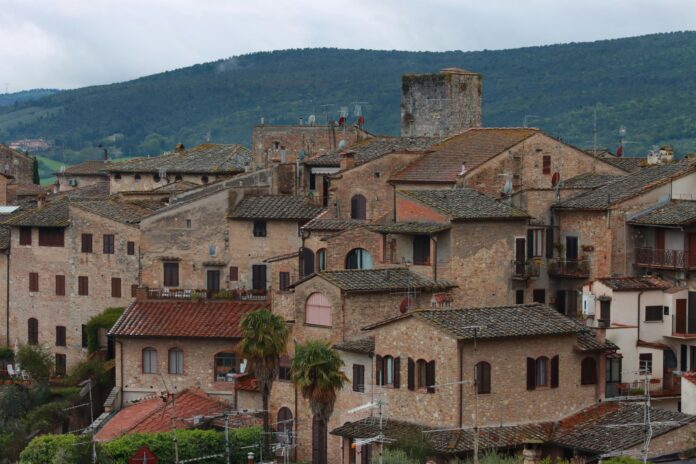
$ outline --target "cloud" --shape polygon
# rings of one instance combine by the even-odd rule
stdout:
[[[696,2],[689,0],[525,0],[432,0],[426,1],[404,0],[354,0],[350,1],[320,0],[243,0],[0,0],[0,83],[9,83],[10,91],[38,87],[68,88],[121,81],[166,70],[251,52],[304,47],[329,47],[416,50],[472,50],[509,48],[574,41],[585,41],[696,28]],[[233,69],[236,63],[232,60],[221,64],[221,71]]]

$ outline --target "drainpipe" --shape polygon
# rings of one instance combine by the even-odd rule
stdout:
[[[458,427],[461,428],[463,427],[463,391],[464,387],[463,376],[463,355],[464,347],[463,342],[459,341],[458,345],[459,371],[459,402]]]
[[[10,298],[9,294],[10,290],[10,248],[5,252],[7,257],[6,262],[6,347],[9,348],[10,346],[10,331],[9,327],[10,323]]]
[[[115,343],[119,344],[120,350],[119,348],[120,356],[120,371],[121,389],[119,410],[123,408],[123,399],[124,395],[123,388],[124,383],[123,370],[123,346],[121,341],[115,339]]]
[[[393,203],[392,208],[393,206],[392,218],[392,222],[397,222],[396,219],[396,213],[397,215],[396,206],[396,188],[395,184],[392,184],[393,192]]]
[[[639,341],[640,339],[640,335],[641,319],[640,315],[641,309],[641,297],[644,291],[641,290],[638,294],[637,301],[638,305],[637,318],[637,337]]]
[[[438,276],[438,264],[437,266],[438,258],[438,240],[437,236],[432,235],[434,236],[431,236],[431,240],[433,243],[433,255],[434,253],[433,260],[433,280],[437,282]]]

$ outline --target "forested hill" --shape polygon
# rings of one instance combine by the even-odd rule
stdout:
[[[484,126],[521,126],[526,114],[530,126],[536,126],[579,146],[592,146],[593,108],[597,111],[598,146],[617,147],[619,126],[626,126],[629,154],[642,154],[654,144],[672,143],[680,154],[696,149],[696,78],[696,32],[682,32],[585,43],[577,43],[496,51],[464,52],[416,52],[324,49],[309,49],[256,53],[170,71],[122,83],[65,91],[0,110],[0,141],[26,137],[47,137],[65,149],[65,162],[75,162],[89,153],[82,148],[104,143],[115,153],[126,155],[158,153],[172,148],[179,141],[189,146],[204,141],[250,143],[251,128],[263,114],[267,124],[293,122],[314,112],[321,123],[327,110],[335,117],[340,106],[352,106],[352,101],[369,102],[363,106],[367,129],[377,133],[398,134],[400,114],[400,75],[409,72],[433,72],[445,67],[460,67],[484,74]]]

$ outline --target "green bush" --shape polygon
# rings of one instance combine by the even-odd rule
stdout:
[[[383,452],[382,459],[383,464],[420,464],[420,460],[410,457],[404,450],[398,449],[391,449],[385,448]],[[380,464],[379,450],[379,446],[374,446],[372,451],[371,464]]]
[[[640,464],[643,462],[639,460],[628,456],[616,456],[609,459],[603,460],[602,462],[606,464]]]
[[[87,440],[87,438],[70,434],[60,435],[46,434],[34,438],[20,454],[20,464],[86,463],[91,462],[90,456],[91,448],[89,445],[77,445]]]
[[[488,450],[480,454],[479,460],[480,464],[521,464],[523,460],[517,457],[503,454],[495,450]],[[472,464],[474,459],[465,460],[466,464]],[[562,462],[559,460],[559,464]]]
[[[70,406],[69,402],[59,401],[57,402],[49,402],[36,407],[27,413],[23,420],[27,424],[28,428],[34,431],[48,432],[57,424],[61,423],[68,415],[64,409]]]
[[[107,329],[107,330],[111,328],[122,314],[124,310],[124,308],[115,307],[117,308],[107,308],[101,313],[92,317],[87,323],[86,325],[88,352],[91,353],[98,350],[98,344],[99,328]]]
[[[12,349],[4,347],[3,347],[1,348],[0,349],[0,360],[4,360],[10,362],[14,359],[14,353]]]
[[[53,359],[51,353],[42,346],[34,345],[24,345],[18,349],[17,360],[20,364],[22,369],[28,371],[32,379],[38,382],[43,383],[48,382],[53,366]]]

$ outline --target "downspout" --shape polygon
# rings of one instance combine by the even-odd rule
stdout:
[[[294,391],[294,422],[293,420],[295,438],[299,436],[299,427],[298,404],[298,391],[297,386],[293,381]],[[294,461],[297,461],[297,446],[295,446],[293,450],[293,457]],[[292,341],[296,349],[297,344],[297,340],[293,337]]]
[[[392,208],[393,206],[392,217],[392,222],[396,223],[396,213],[397,215],[396,206],[396,185],[394,184],[392,184],[393,192],[393,203]]]
[[[458,355],[459,361],[458,365],[459,371],[459,398],[458,402],[459,404],[458,425],[459,429],[463,427],[463,391],[464,385],[463,380],[463,355],[464,347],[463,342],[459,341],[458,344]]]
[[[433,243],[433,280],[436,281],[438,280],[438,269],[437,265],[438,261],[438,241],[437,237],[433,235],[432,237],[431,235],[431,240]]]
[[[644,291],[641,290],[638,294],[637,301],[638,305],[637,318],[637,339],[640,340],[640,336],[641,312],[641,297]]]
[[[5,253],[7,257],[6,262],[6,347],[9,348],[10,346],[10,328],[9,330],[10,322],[10,298],[9,294],[10,290],[10,247]]]
[[[115,340],[115,344],[116,342],[119,346],[120,360],[120,376],[121,384],[120,401],[119,409],[123,409],[123,399],[124,395],[123,390],[124,381],[123,372],[123,346],[121,341],[116,339]]]

